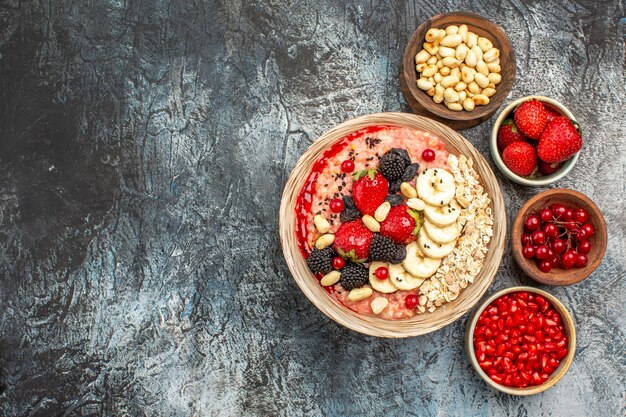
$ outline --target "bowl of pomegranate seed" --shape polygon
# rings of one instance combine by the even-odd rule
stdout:
[[[514,257],[521,268],[528,276],[543,284],[560,286],[573,284],[581,281],[591,275],[599,265],[604,255],[607,244],[606,223],[598,207],[582,193],[568,189],[552,189],[535,195],[522,206],[516,216],[511,230],[511,246]]]
[[[499,291],[486,298],[472,315],[468,323],[465,338],[466,351],[474,369],[488,385],[500,391],[513,395],[523,396],[536,394],[544,391],[555,385],[566,373],[575,355],[576,341],[576,334],[572,317],[563,304],[554,296],[544,291],[532,287],[518,286]]]
[[[559,180],[569,173],[578,159],[583,143],[580,128],[572,113],[562,104],[551,98],[540,96],[526,96],[511,103],[500,113],[493,126],[490,141],[490,148],[493,159],[500,170],[507,178],[519,184],[533,186],[543,186]]]

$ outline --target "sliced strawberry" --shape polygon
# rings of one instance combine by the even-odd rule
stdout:
[[[348,222],[342,223],[335,234],[334,249],[344,258],[356,262],[363,262],[369,258],[370,252],[370,245],[374,234],[366,227],[360,219]]]
[[[385,200],[388,193],[389,185],[387,179],[377,170],[358,171],[355,175],[355,181],[352,190],[352,197],[356,206],[363,215],[373,215],[376,210]]]
[[[520,141],[524,142],[528,139],[520,132],[512,119],[508,119],[503,122],[498,131],[497,140],[498,148],[501,152],[510,144],[517,141]]]
[[[518,128],[523,134],[532,139],[539,139],[547,123],[547,112],[543,104],[537,100],[530,100],[523,103],[515,109],[514,118],[515,122]]]
[[[583,144],[581,136],[579,132],[570,119],[564,116],[558,116],[552,120],[541,136],[538,146],[538,154],[540,159],[546,162],[553,163],[562,162],[570,158],[580,150]]]
[[[506,147],[502,154],[502,158],[505,165],[514,173],[520,176],[528,176],[534,172],[537,167],[537,154],[534,147],[528,143],[524,142],[514,142]]]
[[[380,233],[398,243],[407,244],[415,239],[414,233],[416,230],[416,219],[414,218],[415,214],[408,206],[403,204],[391,208],[385,220],[381,224]]]

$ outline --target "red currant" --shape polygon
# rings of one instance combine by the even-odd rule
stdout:
[[[539,230],[537,230],[531,234],[531,238],[534,244],[539,245],[543,245],[546,241],[546,235],[543,231]]]
[[[521,236],[521,240],[522,246],[526,246],[532,243],[531,240],[530,235],[525,233],[524,232]]]
[[[566,242],[564,240],[560,239],[553,239],[551,243],[551,247],[554,252],[558,254],[562,253],[566,250],[567,246]]]
[[[551,223],[546,223],[548,224],[544,225],[543,230],[548,238],[553,238],[557,236],[558,234],[558,229],[555,224]]]
[[[413,309],[417,307],[419,303],[419,297],[414,294],[410,294],[405,297],[405,304],[406,308]]]
[[[344,204],[342,200],[337,198],[338,199],[332,199],[330,202],[330,210],[335,213],[339,213],[343,210],[344,206]]]
[[[579,223],[585,223],[588,221],[589,217],[589,213],[585,210],[581,208],[579,208],[574,211],[574,218],[573,216],[574,221],[578,222]]]
[[[565,215],[567,208],[561,204],[557,204],[550,205],[550,210],[552,211],[555,218],[558,219],[562,219]]]
[[[436,154],[435,156],[435,151],[429,148],[428,148],[424,150],[422,154],[422,159],[427,162],[430,162],[434,161]]]
[[[375,272],[376,277],[381,280],[387,279],[389,275],[389,271],[387,267],[382,266],[378,268],[377,268]]]
[[[594,235],[595,231],[594,227],[589,223],[586,223],[580,228],[585,230],[588,238]]]
[[[588,241],[590,240],[583,240],[579,242],[577,246],[577,251],[581,254],[587,254],[591,251],[592,247],[590,242]]]
[[[572,220],[574,215],[574,211],[570,208],[566,208],[566,210],[564,214],[564,220],[566,221],[570,221]]]
[[[337,270],[338,270],[342,269],[345,265],[345,262],[343,258],[339,257],[334,257],[332,263],[333,268]]]
[[[551,271],[553,263],[549,260],[546,259],[539,262],[538,267],[542,272],[547,273]]]
[[[543,245],[539,246],[538,246],[535,252],[535,256],[536,258],[541,260],[545,259],[549,257],[549,250],[547,246]]]
[[[523,255],[526,259],[530,259],[534,257],[536,251],[534,246],[530,245],[526,246],[524,246],[523,249],[522,253]]]
[[[355,165],[353,161],[351,160],[344,160],[341,165],[341,170],[346,173],[350,173],[354,171],[355,167]]]
[[[577,268],[582,268],[586,266],[588,262],[588,259],[586,255],[584,254],[579,254],[576,259],[576,260],[575,264]]]
[[[551,210],[546,208],[547,209],[542,209],[539,214],[539,216],[543,222],[548,222],[552,220],[553,216],[553,214]]]
[[[579,241],[586,240],[588,236],[587,235],[587,230],[583,228],[581,228],[576,231],[576,240]]]
[[[538,216],[536,215],[530,215],[525,221],[524,226],[526,231],[528,232],[532,232],[538,230],[540,226],[540,220]]]
[[[567,250],[564,254],[561,260],[561,265],[563,269],[569,269],[573,267],[575,265],[577,256],[576,252],[572,250]]]

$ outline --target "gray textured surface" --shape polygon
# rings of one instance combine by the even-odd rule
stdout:
[[[150,415],[405,415],[438,416],[467,415],[617,416],[626,414],[625,308],[625,174],[624,2],[507,0],[355,3],[327,0],[247,2],[164,2],[160,1],[22,2],[0,2],[0,304],[0,415]],[[398,67],[406,41],[420,22],[436,13],[456,9],[477,11],[500,23],[510,36],[518,57],[518,78],[509,98],[538,93],[566,102],[585,130],[585,148],[571,175],[556,185],[580,190],[598,203],[609,225],[610,239],[603,265],[589,280],[569,288],[550,288],[573,312],[579,336],[578,351],[570,371],[556,388],[531,398],[514,398],[489,390],[470,367],[461,344],[467,316],[435,334],[406,340],[379,340],[342,329],[322,315],[301,294],[288,273],[277,238],[277,212],[282,188],[298,157],[315,138],[338,122],[376,111],[407,111],[397,80]],[[491,290],[532,282],[522,275],[507,252]],[[539,190],[517,186],[500,176],[510,222],[520,204]],[[486,156],[491,121],[464,133]]]

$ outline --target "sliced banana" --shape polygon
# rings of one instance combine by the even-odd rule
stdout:
[[[440,226],[447,226],[456,222],[461,212],[461,208],[456,199],[452,199],[447,205],[441,206],[426,205],[424,209],[424,214],[426,219],[435,225]]]
[[[407,255],[402,265],[408,273],[418,278],[428,278],[435,274],[441,264],[441,259],[436,259],[425,257],[417,242],[412,242],[407,247]]]
[[[381,280],[376,277],[375,274],[376,269],[383,266],[388,268],[391,266],[385,262],[371,262],[369,269],[369,282],[372,288],[377,291],[381,293],[392,293],[397,291],[397,289],[388,277],[388,279]]]
[[[439,226],[434,224],[427,220],[425,220],[422,227],[426,233],[431,239],[437,243],[443,244],[448,243],[454,241],[458,238],[459,234],[458,227],[456,223],[451,224],[447,226]]]
[[[432,168],[423,172],[419,175],[416,183],[416,187],[419,197],[427,203],[436,206],[443,206],[449,203],[454,198],[456,190],[452,174],[445,170],[440,168]]]
[[[408,273],[401,264],[393,265],[395,264],[389,264],[389,279],[398,290],[402,290],[407,291],[412,290],[419,287],[426,279],[415,277]]]
[[[432,258],[439,259],[443,258],[453,251],[453,250],[456,245],[456,240],[445,244],[441,244],[437,243],[430,238],[423,230],[420,230],[418,241],[420,248],[426,256]]]

